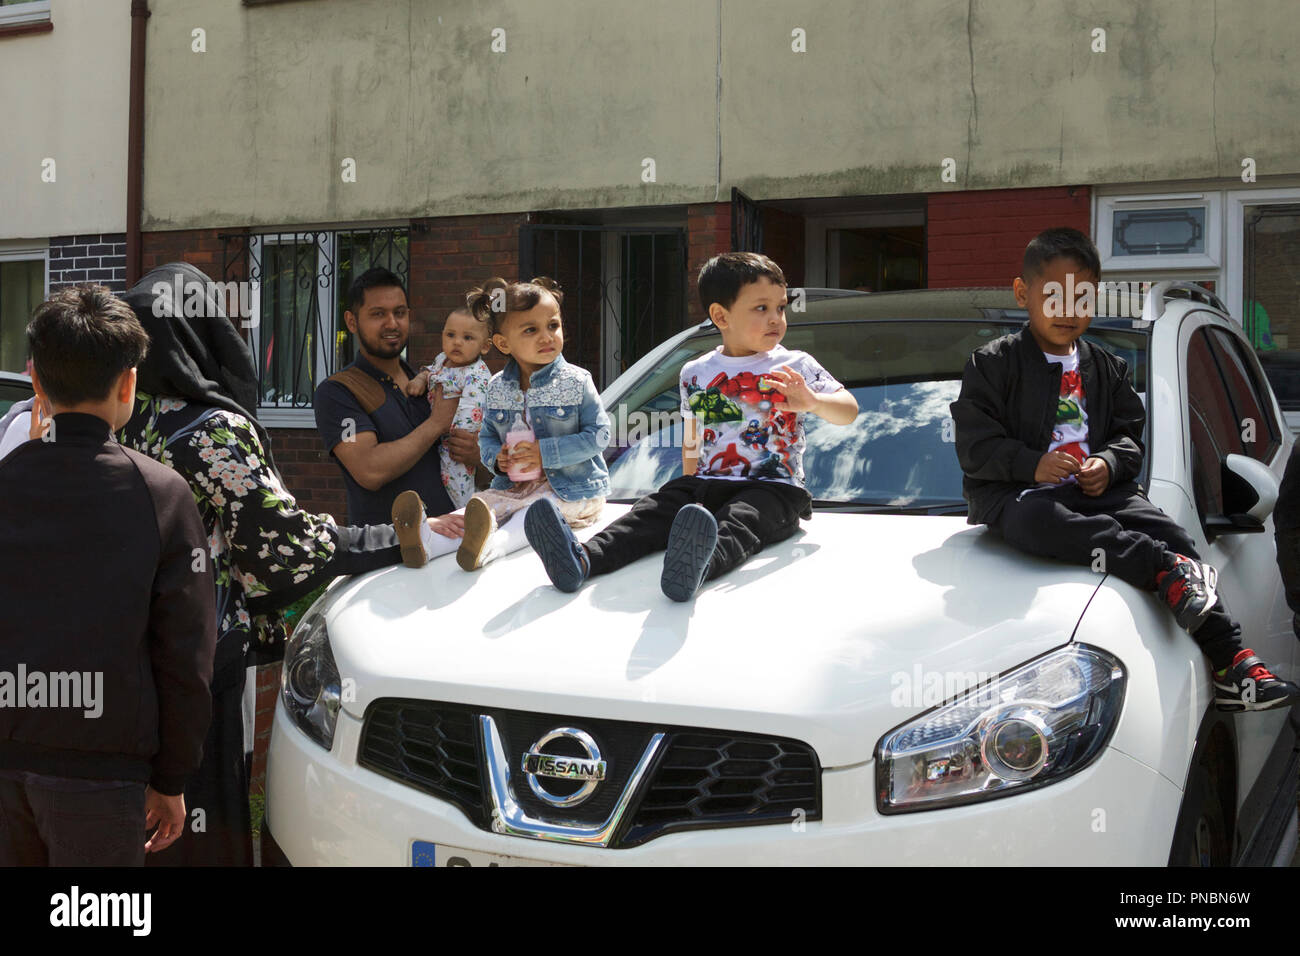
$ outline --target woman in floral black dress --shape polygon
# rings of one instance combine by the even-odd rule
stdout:
[[[273,465],[266,432],[247,410],[256,407],[256,371],[249,350],[215,298],[204,294],[202,316],[183,315],[193,282],[209,290],[209,278],[189,264],[173,263],[151,271],[124,296],[150,335],[150,350],[138,372],[136,413],[118,434],[119,441],[172,467],[187,478],[209,534],[208,549],[215,577],[218,630],[212,687],[213,717],[200,770],[184,796],[192,817],[188,832],[167,850],[149,859],[160,865],[252,865],[252,851],[242,705],[248,663],[282,655],[286,630],[281,610],[337,575],[361,573],[402,562],[393,526],[339,527],[330,516],[301,511]],[[459,515],[429,519],[435,530],[455,538],[463,528]],[[176,302],[177,275],[186,294]]]

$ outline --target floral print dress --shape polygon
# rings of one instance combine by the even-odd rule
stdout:
[[[208,550],[215,579],[218,628],[217,670],[238,662],[241,667],[251,643],[273,654],[283,647],[285,623],[278,610],[333,574],[325,569],[336,551],[338,532],[331,516],[304,512],[265,461],[261,441],[247,419],[230,411],[137,392],[135,414],[117,435],[120,443],[170,466],[188,480],[208,535]]]

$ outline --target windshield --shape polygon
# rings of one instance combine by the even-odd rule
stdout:
[[[806,351],[854,394],[860,410],[855,422],[847,426],[833,426],[812,415],[804,417],[807,446],[803,462],[806,486],[820,509],[901,510],[961,514],[965,509],[948,405],[957,397],[964,363],[975,348],[1023,326],[1019,321],[961,320],[942,321],[909,319],[810,324],[790,327],[782,343],[788,349]],[[635,500],[681,474],[681,423],[678,378],[682,365],[722,344],[717,331],[706,330],[689,337],[626,389],[609,411],[614,432],[606,457],[610,467],[612,500]],[[1145,394],[1146,336],[1141,332],[1093,328],[1085,337],[1126,359],[1139,395]]]

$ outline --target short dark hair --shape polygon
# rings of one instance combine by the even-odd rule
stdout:
[[[1079,230],[1067,227],[1060,227],[1044,230],[1028,243],[1023,256],[1021,278],[1028,283],[1040,274],[1045,264],[1054,259],[1064,257],[1073,260],[1081,269],[1100,278],[1101,269],[1098,249],[1091,239]]]
[[[130,306],[102,285],[79,285],[58,290],[38,307],[26,329],[28,344],[37,378],[52,402],[63,407],[107,399],[115,382],[123,372],[139,365],[148,351],[149,337]]]
[[[783,286],[787,284],[783,272],[773,260],[761,254],[750,252],[728,252],[713,257],[701,267],[697,281],[697,287],[700,301],[706,314],[715,301],[730,310],[744,286],[764,278]]]
[[[551,277],[540,276],[528,281],[509,282],[499,277],[490,278],[481,286],[470,290],[466,295],[466,309],[477,319],[487,322],[491,335],[500,332],[508,315],[513,312],[528,311],[538,304],[544,294],[549,294],[562,306],[564,294],[559,284]],[[493,309],[494,297],[499,294],[499,301],[503,308]]]
[[[348,309],[355,315],[359,315],[364,304],[366,292],[373,288],[400,288],[406,296],[406,288],[400,278],[393,272],[383,267],[375,267],[365,271],[351,283],[348,293]]]

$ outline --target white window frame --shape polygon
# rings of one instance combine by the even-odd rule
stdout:
[[[1133,195],[1115,194],[1096,197],[1094,216],[1094,233],[1101,260],[1102,272],[1162,272],[1168,270],[1196,269],[1201,271],[1222,269],[1223,227],[1221,210],[1222,192],[1207,190],[1190,193]],[[1110,253],[1113,243],[1113,217],[1116,212],[1161,209],[1174,209],[1202,206],[1205,210],[1205,253],[1138,256],[1115,256]]]
[[[317,283],[324,272],[320,265],[334,260],[336,235],[328,232],[323,246],[307,236],[319,233],[285,232],[250,236],[248,249],[250,274],[262,275],[261,261],[264,244],[303,244],[310,242],[318,246]],[[265,403],[259,393],[256,413],[260,422],[267,428],[316,428],[314,408]],[[316,320],[320,329],[334,329],[337,293],[334,287],[334,270],[329,270],[326,284],[320,287],[317,295],[318,313]],[[256,368],[261,369],[261,291],[263,282],[259,281],[250,287],[252,311],[255,320],[249,330],[249,342]],[[316,376],[313,384],[318,387],[325,379],[333,358],[326,350],[322,336],[318,336],[315,346]],[[335,345],[331,336],[330,346]]]
[[[43,282],[42,299],[48,298],[50,291],[49,249],[47,240],[44,244],[31,244],[30,242],[16,243],[0,241],[0,262],[42,261],[43,265]]]
[[[51,20],[51,0],[31,0],[31,2],[17,4],[6,6],[0,6],[0,28],[24,25],[32,23],[47,22]]]

